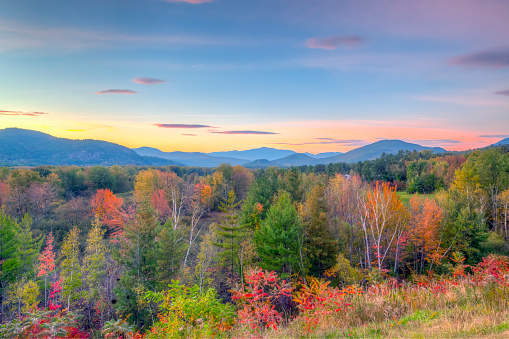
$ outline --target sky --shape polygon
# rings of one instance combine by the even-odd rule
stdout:
[[[396,139],[453,150],[463,150],[486,146],[509,136],[509,1],[504,0],[177,0],[0,0],[0,128],[16,127],[30,129],[72,139],[100,139],[131,147],[150,146],[166,151],[189,151],[208,152],[270,147],[305,152],[342,152],[383,139]]]

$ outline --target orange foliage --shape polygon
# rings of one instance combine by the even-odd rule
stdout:
[[[123,199],[115,196],[110,189],[99,189],[91,200],[91,205],[96,218],[103,224],[109,227],[111,231],[111,238],[114,239],[118,238],[123,232],[123,226],[125,223],[124,212],[122,209]]]
[[[418,196],[413,196],[410,200],[410,207],[412,218],[410,222],[411,226],[408,232],[409,240],[413,243],[416,250],[420,253],[421,258],[421,267],[425,261],[432,262],[439,261],[443,254],[444,250],[440,248],[440,241],[439,237],[440,225],[443,215],[440,208],[433,199],[425,199]]]

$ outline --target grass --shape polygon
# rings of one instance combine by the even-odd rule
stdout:
[[[364,294],[347,296],[347,302],[352,304],[342,312],[322,312],[312,332],[305,332],[304,317],[300,315],[278,331],[265,333],[262,338],[467,338],[509,338],[509,276],[507,270],[496,278],[491,274],[486,272],[475,276],[462,276],[458,278],[439,278],[440,280],[429,280],[419,285],[407,284],[399,285],[390,280],[370,287]],[[236,338],[246,337],[240,335]]]
[[[409,204],[410,199],[414,196],[420,196],[426,198],[430,198],[434,196],[433,194],[429,194],[409,193],[406,191],[398,191],[397,193],[400,198],[404,204],[408,206]]]

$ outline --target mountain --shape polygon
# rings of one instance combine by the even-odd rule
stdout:
[[[327,152],[316,154],[308,153],[306,152],[302,154],[305,154],[313,158],[318,159],[330,157],[338,155],[343,154],[342,152]]]
[[[141,156],[147,163],[148,165],[153,166],[185,166],[184,164],[173,160],[150,156]]]
[[[430,150],[436,153],[448,152],[444,149],[439,147],[432,147],[422,146],[417,144],[405,142],[400,140],[382,140],[377,142],[357,148],[345,153],[336,156],[319,159],[319,164],[324,164],[341,162],[350,163],[355,163],[360,161],[373,160],[380,157],[383,153],[390,154],[396,154],[401,150],[417,151],[418,152],[425,150]]]
[[[141,156],[145,156],[156,157],[176,161],[185,165],[185,166],[204,167],[216,167],[223,163],[228,163],[234,166],[245,164],[249,160],[230,157],[215,157],[204,153],[196,152],[182,152],[178,151],[174,152],[163,152],[158,149],[149,147],[140,147],[140,148],[131,149]]]
[[[0,166],[28,166],[51,165],[67,165],[90,166],[99,165],[103,166],[118,165],[148,165],[151,164],[129,148],[117,144],[96,140],[74,140],[63,138],[57,138],[45,133],[29,130],[14,128],[0,129]]]
[[[345,153],[341,153],[327,157],[319,158],[308,153],[297,153],[283,158],[270,161],[266,160],[260,160],[244,164],[245,167],[254,168],[273,166],[283,166],[281,167],[324,164],[343,162],[348,163],[355,163],[360,161],[373,160],[380,157],[383,153],[390,154],[396,154],[401,150],[417,151],[430,150],[436,153],[442,153],[447,151],[439,147],[428,147],[406,142],[399,140],[382,140],[369,145],[364,146],[357,148]]]
[[[265,168],[274,166],[279,167],[281,167],[281,163],[280,165],[277,161],[272,160],[272,161],[265,159],[257,159],[257,160],[250,162],[244,164],[243,166],[247,168],[253,169],[260,168]]]
[[[241,151],[233,150],[235,151],[219,152],[212,152],[207,154],[214,157],[229,157],[234,158],[251,160],[252,161],[260,159],[273,160],[285,157],[297,153],[290,150],[284,150],[272,148],[264,147],[259,148]]]
[[[505,145],[509,144],[509,138],[506,138],[498,142],[493,144],[492,146],[498,146]]]
[[[252,162],[246,163],[243,166],[247,168],[260,168],[273,166],[282,167],[300,166],[305,165],[310,165],[315,163],[317,160],[303,153],[296,153],[280,159],[270,161],[266,159],[259,159]]]

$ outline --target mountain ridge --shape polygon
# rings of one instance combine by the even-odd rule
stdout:
[[[252,168],[275,166],[287,167],[292,166],[325,164],[341,162],[354,163],[359,161],[372,160],[380,157],[383,153],[394,154],[401,150],[419,151],[428,150],[438,153],[447,152],[444,148],[436,147],[429,147],[407,142],[400,140],[383,140],[351,150],[345,153],[335,152],[328,152],[316,154],[298,152],[265,147],[242,151],[216,152],[207,153],[197,152],[164,152],[154,147],[142,147],[130,149],[124,146],[101,140],[93,140],[89,139],[79,140],[60,138],[41,132],[16,128],[0,129],[0,165],[7,166],[71,165],[87,166],[100,165],[106,166],[117,165],[141,165],[164,166],[170,165],[183,166],[216,167],[223,163],[228,163],[234,166],[241,165]],[[232,154],[246,155],[245,159],[227,156]],[[509,143],[509,137],[495,144]],[[278,155],[286,155],[279,158],[273,158]],[[259,156],[257,160],[249,160]],[[263,156],[265,150],[268,156]]]

